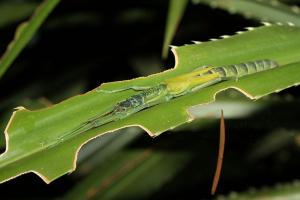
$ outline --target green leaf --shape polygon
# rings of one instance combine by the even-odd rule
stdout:
[[[33,15],[30,20],[19,25],[16,31],[14,40],[8,45],[6,52],[5,52],[0,60],[0,79],[2,76],[10,66],[19,54],[34,35],[35,33],[47,17],[59,2],[59,0],[46,0],[38,7]]]
[[[168,53],[168,47],[170,44],[175,34],[175,32],[184,13],[188,0],[169,0],[169,9],[166,24],[165,34],[164,39],[162,55],[165,59],[167,57]]]
[[[251,18],[273,22],[278,22],[285,23],[289,22],[294,24],[300,27],[300,11],[299,7],[295,6],[288,6],[276,0],[261,0],[257,1],[249,0],[225,0],[227,1],[221,0],[193,0],[194,3],[202,3],[207,4],[214,8],[217,7],[228,11],[231,13],[238,13],[243,15],[248,18]]]
[[[76,166],[77,153],[83,144],[96,137],[115,130],[131,126],[140,126],[152,136],[157,136],[166,131],[193,120],[194,116],[186,111],[191,106],[213,102],[215,94],[228,88],[234,88],[240,91],[252,99],[257,99],[270,93],[279,91],[300,83],[300,27],[274,25],[260,27],[225,39],[184,46],[174,49],[176,64],[175,68],[158,74],[125,81],[107,83],[85,94],[74,97],[48,108],[35,111],[30,111],[21,107],[13,113],[5,132],[7,149],[0,157],[0,182],[28,172],[36,172],[44,181],[48,183],[68,172],[75,170]],[[151,86],[156,85],[169,78],[184,74],[191,71],[200,66],[206,65],[219,66],[259,59],[270,59],[279,63],[280,67],[243,77],[238,80],[226,81],[203,89],[146,109],[120,120],[106,124],[70,138],[64,136],[92,117],[104,113],[118,102],[136,93],[132,90],[110,93],[103,92],[103,90],[116,90],[133,86]]]

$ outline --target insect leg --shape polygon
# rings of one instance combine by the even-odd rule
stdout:
[[[97,92],[109,93],[113,93],[118,92],[129,90],[140,91],[146,90],[154,86],[129,86],[131,87],[121,88],[120,88],[112,90],[108,90],[97,88]]]
[[[76,134],[77,134],[88,131],[89,130],[100,126],[113,121],[115,120],[115,117],[111,114],[106,114],[108,115],[101,116],[92,120],[91,119],[86,122],[85,122],[82,124],[76,129],[72,132],[76,132]]]
[[[93,127],[90,122],[87,122],[83,123],[79,126],[73,130],[64,134],[57,139],[60,141],[66,140],[74,136],[89,130],[93,128]]]

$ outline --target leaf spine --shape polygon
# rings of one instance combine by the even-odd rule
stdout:
[[[271,26],[272,24],[268,22],[263,22],[261,23],[265,26]]]
[[[254,27],[246,27],[245,29],[249,31],[251,31],[255,29]]]
[[[221,35],[223,36],[219,36],[224,39],[226,38],[230,38],[232,36],[228,35]]]
[[[201,44],[203,42],[199,41],[193,41],[195,40],[191,41],[196,44]]]

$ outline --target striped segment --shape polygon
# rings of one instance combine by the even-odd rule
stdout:
[[[275,61],[266,59],[262,60],[254,61],[251,61],[243,63],[225,66],[218,67],[211,69],[209,73],[217,73],[219,74],[221,78],[227,79],[234,78],[238,78],[247,75],[251,74],[270,69],[277,67],[278,65]]]

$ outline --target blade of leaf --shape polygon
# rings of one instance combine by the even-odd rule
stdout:
[[[193,0],[194,3],[200,3],[207,4],[214,8],[217,7],[226,10],[231,13],[238,13],[243,15],[249,18],[251,18],[273,22],[279,22],[283,23],[290,22],[300,27],[300,10],[297,6],[291,7],[284,4],[276,0],[262,0],[258,1],[248,0],[225,0],[227,1],[221,0]]]
[[[19,25],[15,33],[15,37],[13,41],[8,45],[7,49],[3,55],[0,60],[0,79],[2,76],[10,66],[19,54],[34,35],[35,33],[47,17],[59,2],[59,0],[45,0],[36,10],[34,14],[32,16],[30,20]]]
[[[167,57],[169,50],[168,52],[168,47],[170,44],[175,34],[175,32],[185,11],[188,0],[169,0],[169,7],[167,19],[166,24],[164,40],[162,52],[162,57],[165,58]]]
[[[274,25],[257,28],[225,39],[184,46],[174,49],[176,64],[174,69],[146,77],[123,81],[107,83],[85,94],[74,97],[48,108],[35,111],[30,111],[21,107],[14,112],[6,129],[6,151],[0,157],[0,182],[4,181],[24,173],[33,172],[37,174],[47,183],[67,173],[75,170],[78,151],[88,141],[98,136],[129,126],[138,126],[144,129],[152,136],[157,136],[182,124],[189,122],[195,118],[187,111],[191,106],[213,102],[217,93],[228,88],[234,88],[252,99],[257,99],[268,94],[282,90],[300,83],[300,61],[299,57],[300,51],[300,27]],[[122,119],[91,130],[67,139],[61,137],[92,117],[104,113],[118,102],[137,92],[128,90],[122,92],[108,93],[101,92],[101,90],[113,90],[133,86],[149,86],[156,85],[171,77],[177,76],[192,71],[197,67],[209,64],[213,66],[218,66],[254,60],[267,59],[277,60],[281,67],[243,77],[238,80],[226,81],[201,90],[146,109]]]

